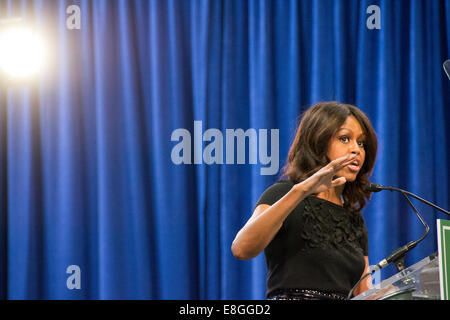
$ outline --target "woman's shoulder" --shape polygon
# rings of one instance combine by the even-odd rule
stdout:
[[[273,184],[268,187],[264,192],[265,193],[282,193],[283,195],[289,191],[294,185],[294,183],[290,180],[278,180]]]
[[[282,186],[287,187],[288,185],[291,189],[293,185],[294,187],[294,182],[290,180],[286,179],[282,179],[277,181],[269,187],[278,187]]]
[[[255,207],[261,204],[266,204],[271,205],[273,204],[281,198],[288,192],[289,192],[294,185],[293,181],[287,180],[281,180],[277,181],[266,189],[261,196],[257,203]]]

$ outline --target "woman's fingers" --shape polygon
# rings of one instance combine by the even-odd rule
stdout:
[[[345,177],[341,177],[339,178],[338,178],[332,181],[332,186],[334,187],[345,184],[346,183],[346,179]]]
[[[352,162],[356,156],[356,154],[351,154],[353,155],[348,155],[334,160],[329,163],[328,166],[332,167],[334,171],[338,171],[340,170]]]
[[[333,180],[333,178],[337,172],[352,162],[357,154],[347,155],[348,156],[341,157],[332,161],[327,165],[322,168],[317,172],[313,175],[301,183],[304,183],[309,193],[315,193],[324,191],[330,188],[342,185],[346,183],[346,177],[340,177]]]
[[[337,165],[343,165],[344,163],[353,161],[356,156],[356,154],[350,154],[336,159],[330,162],[330,164]]]
[[[330,179],[333,176],[340,170],[349,164],[353,161],[356,155],[352,154],[353,155],[348,155],[334,160],[329,163],[329,164],[318,171],[316,175],[321,179],[326,178],[326,177],[331,175]],[[338,185],[342,184],[346,182],[344,177],[344,180],[339,180],[337,181]]]

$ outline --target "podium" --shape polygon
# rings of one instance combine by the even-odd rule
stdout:
[[[438,252],[431,255],[425,258],[413,265],[403,270],[399,267],[400,272],[393,276],[383,281],[372,288],[353,298],[352,300],[450,300],[450,220],[437,219]]]
[[[405,269],[393,276],[381,282],[372,288],[353,298],[352,300],[440,300],[439,261],[437,253],[434,253],[411,266]]]

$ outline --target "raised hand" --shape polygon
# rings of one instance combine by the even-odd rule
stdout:
[[[316,194],[337,186],[342,185],[346,183],[345,177],[341,177],[333,180],[333,177],[343,168],[348,165],[353,161],[357,154],[351,154],[334,160],[322,168],[313,175],[307,179],[297,184],[296,187],[303,189],[306,195]]]

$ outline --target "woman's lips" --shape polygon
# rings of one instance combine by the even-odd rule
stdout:
[[[348,168],[352,171],[356,171],[355,172],[359,171],[360,167],[356,165],[350,164],[349,166],[348,164]]]
[[[349,163],[348,168],[352,171],[356,172],[360,170],[360,161],[358,160],[353,161],[350,165]]]

